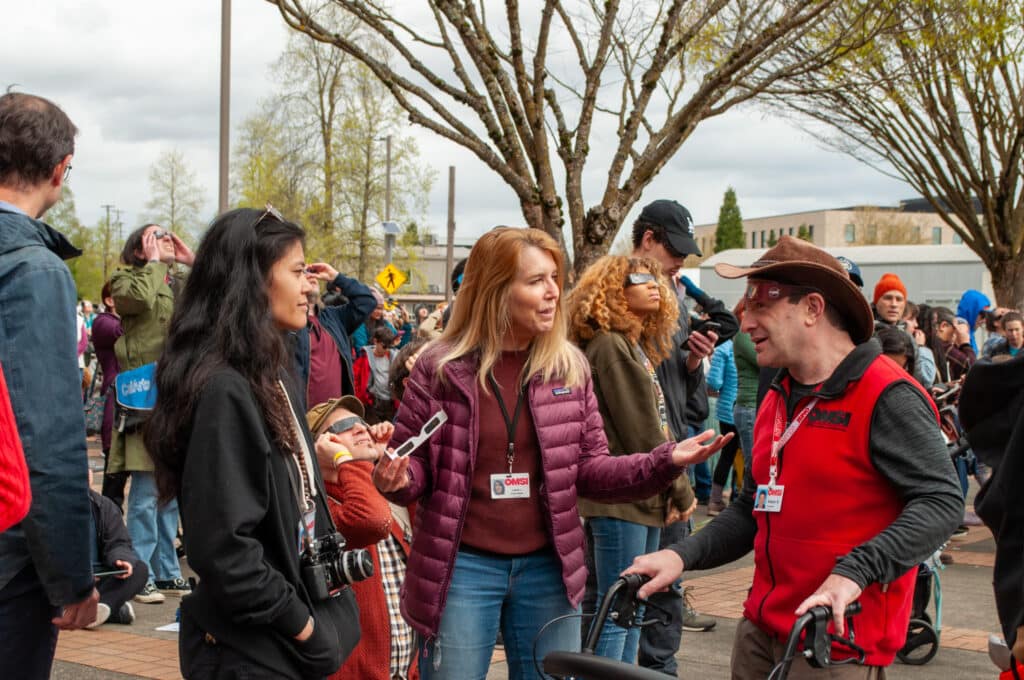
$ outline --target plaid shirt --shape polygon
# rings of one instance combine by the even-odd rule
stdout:
[[[400,612],[400,588],[406,573],[406,557],[402,546],[394,536],[390,534],[377,544],[380,573],[389,615],[391,644],[390,649],[390,677],[394,680],[407,680],[414,652],[414,635],[411,627],[405,621]]]

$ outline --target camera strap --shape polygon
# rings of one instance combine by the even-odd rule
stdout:
[[[294,442],[298,447],[299,453],[292,449],[292,457],[298,470],[302,488],[296,491],[297,502],[300,513],[304,515],[315,511],[314,499],[317,495],[317,489],[313,481],[312,455],[302,431],[301,425],[298,420],[284,384],[279,379],[278,384],[285,399],[291,418],[291,426]]]

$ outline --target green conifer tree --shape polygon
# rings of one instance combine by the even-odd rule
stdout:
[[[719,215],[715,236],[715,246],[714,250],[716,253],[735,248],[743,248],[745,244],[742,219],[735,192],[730,186],[725,192]]]

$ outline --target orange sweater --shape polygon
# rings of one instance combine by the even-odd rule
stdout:
[[[407,555],[410,548],[398,523],[393,522],[387,502],[377,491],[372,482],[372,464],[367,461],[354,461],[340,465],[338,483],[325,482],[330,512],[338,530],[347,540],[347,549],[364,548],[369,549],[374,565],[374,576],[351,585],[359,607],[361,635],[360,642],[339,670],[331,676],[331,680],[390,680],[390,625],[380,570],[377,543],[385,538],[389,531],[398,540]],[[412,680],[419,680],[415,651],[408,677]]]

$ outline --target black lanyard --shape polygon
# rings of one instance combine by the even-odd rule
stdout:
[[[507,460],[509,467],[509,474],[512,474],[512,467],[515,457],[515,437],[518,423],[524,401],[524,397],[526,390],[525,385],[521,387],[518,393],[515,410],[511,420],[509,417],[508,411],[500,389],[492,373],[489,373],[487,378],[491,387],[494,391],[495,398],[498,404],[506,426],[508,435]]]

